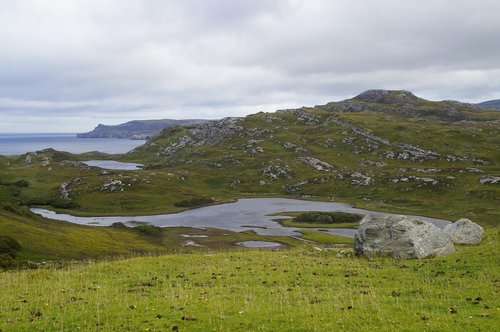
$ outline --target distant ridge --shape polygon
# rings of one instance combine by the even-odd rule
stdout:
[[[160,133],[163,129],[174,126],[181,126],[202,124],[209,120],[195,119],[183,119],[179,120],[165,119],[159,120],[136,120],[117,125],[108,125],[100,124],[91,131],[90,132],[78,134],[77,137],[82,138],[110,138],[133,139],[148,139]]]
[[[477,105],[482,108],[488,109],[495,109],[500,110],[500,99],[494,99],[496,100],[492,100],[479,103]]]

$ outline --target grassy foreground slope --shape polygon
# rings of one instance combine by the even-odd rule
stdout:
[[[320,251],[312,246],[276,251],[231,251],[155,257],[146,257],[84,265],[71,265],[58,269],[48,268],[0,274],[0,285],[2,292],[0,299],[0,329],[7,331],[37,330],[168,331],[434,331],[495,331],[500,323],[500,303],[497,246],[499,234],[491,231],[481,245],[472,247],[458,247],[455,254],[441,258],[401,261],[388,258],[338,258],[335,251]]]

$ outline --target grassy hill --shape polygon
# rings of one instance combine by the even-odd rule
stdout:
[[[250,115],[244,118],[229,118],[195,126],[167,128],[144,145],[124,155],[87,154],[75,155],[50,149],[0,159],[0,267],[28,266],[33,269],[12,270],[0,273],[0,331],[36,330],[175,331],[255,331],[324,331],[347,330],[416,331],[495,330],[498,325],[498,231],[500,188],[500,113],[452,101],[428,102],[406,91],[370,90],[351,99],[319,106]],[[135,215],[174,212],[204,204],[226,202],[241,197],[283,197],[349,202],[359,207],[388,212],[423,215],[454,220],[465,216],[485,226],[487,236],[479,246],[456,246],[457,252],[447,257],[402,261],[390,258],[354,258],[336,245],[350,240],[310,230],[310,224],[291,220],[282,223],[302,227],[303,238],[311,243],[288,237],[262,236],[249,231],[236,233],[218,229],[162,228],[145,225],[127,229],[118,223],[111,227],[90,227],[44,219],[29,212],[29,207],[38,206],[76,215]],[[146,168],[132,171],[104,170],[81,163],[92,158],[143,163]],[[264,240],[282,243],[278,251],[235,248],[236,241]],[[195,236],[202,248],[185,245],[188,236]]]
[[[35,247],[24,234],[36,233],[42,224],[38,218],[27,213],[25,207],[40,206],[61,212],[79,215],[135,215],[174,212],[201,204],[227,202],[239,197],[298,197],[308,199],[347,202],[362,208],[388,212],[423,215],[451,220],[466,217],[487,227],[497,227],[500,216],[499,202],[500,152],[500,113],[452,101],[436,102],[426,101],[406,91],[370,90],[351,99],[319,106],[250,115],[244,118],[228,118],[195,126],[168,128],[142,146],[124,155],[85,154],[75,155],[49,149],[12,157],[0,157],[0,198],[3,205],[26,211],[13,217],[11,212],[2,210],[2,235],[12,236],[34,253],[38,250],[48,257],[58,254]],[[86,251],[99,256],[151,250],[170,250],[182,242],[178,236],[175,241],[154,240],[137,234],[128,234],[128,241],[121,240],[123,230],[98,229],[66,225],[80,235],[69,237],[59,232],[59,226],[53,226],[47,235],[67,239],[66,246],[83,247],[79,251],[55,246],[68,257],[83,257]],[[89,159],[111,159],[144,163],[146,169],[134,171],[106,170],[87,166],[79,161]],[[16,231],[19,217],[33,227],[32,233]],[[108,239],[92,249],[92,240],[84,245],[76,240],[95,237]],[[235,242],[242,234],[233,234],[229,239],[212,244],[225,246]]]

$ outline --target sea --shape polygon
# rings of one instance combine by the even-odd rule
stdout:
[[[119,154],[128,152],[145,143],[145,140],[116,139],[112,138],[77,138],[77,134],[65,134],[57,133],[53,134],[47,133],[40,134],[34,133],[28,134],[0,134],[0,155],[8,156],[15,155],[20,155],[28,152],[32,152],[48,148],[52,148],[56,150],[74,153],[81,153],[95,151],[112,154]]]

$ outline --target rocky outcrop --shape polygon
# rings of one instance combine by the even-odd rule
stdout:
[[[332,171],[335,167],[332,165],[328,163],[312,157],[299,157],[301,158],[297,158],[302,161],[311,167],[312,167],[318,171]]]
[[[450,237],[452,242],[456,244],[479,244],[484,236],[485,231],[481,226],[477,224],[466,218],[463,218],[458,220],[454,223],[446,226],[444,229],[445,233],[446,231]]]
[[[496,176],[484,176],[479,179],[479,183],[483,185],[486,184],[500,184],[500,177]]]
[[[190,134],[196,142],[196,146],[208,145],[209,146],[215,146],[221,144],[226,137],[237,136],[241,136],[244,129],[242,126],[238,125],[240,118],[234,117],[228,117],[221,120],[208,122],[204,124],[198,126],[190,130]]]
[[[360,223],[359,227],[354,239],[354,250],[357,255],[388,255],[398,258],[422,258],[430,256],[439,256],[449,254],[455,251],[448,233],[429,222],[418,218],[398,215],[367,215]]]

